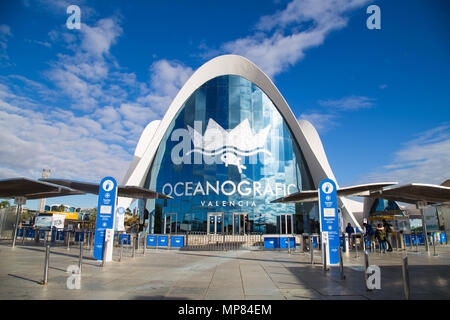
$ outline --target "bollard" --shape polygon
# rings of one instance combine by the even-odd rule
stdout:
[[[408,261],[408,257],[404,257],[402,260],[402,267],[403,285],[405,295],[405,299],[408,300],[410,299],[410,285],[409,278]]]
[[[418,252],[418,245],[419,241],[417,232],[415,232],[415,238],[416,252]]]
[[[123,254],[123,248],[124,240],[126,239],[122,239],[122,241],[120,243],[120,253],[119,262],[123,261],[122,260]]]
[[[67,231],[67,241],[68,239],[67,244],[67,250],[70,250],[70,233],[71,232]]]
[[[290,239],[288,235],[287,239],[288,245],[288,254],[291,254],[290,245]]]
[[[310,251],[311,263],[313,266],[314,262],[314,254],[313,241],[313,237],[310,237]]]
[[[340,263],[339,261],[340,273],[340,279],[343,280],[345,279],[343,263],[342,248],[343,247],[339,247],[339,259]]]
[[[107,254],[106,245],[107,241],[106,240],[106,232],[105,234],[105,239],[104,237],[103,247],[102,260],[101,267],[104,267],[106,263],[106,252]]]
[[[322,255],[323,261],[323,269],[324,271],[328,271],[327,264],[327,246],[325,242],[323,244],[323,251]]]
[[[46,285],[48,282],[48,273],[49,261],[50,249],[50,245],[47,245],[46,248],[45,257],[45,261],[44,270],[43,279],[41,282],[42,285]]]
[[[368,288],[367,284],[368,276],[367,272],[369,265],[369,256],[367,252],[364,252],[364,277],[365,281],[366,291],[370,291],[372,290]]]
[[[80,246],[79,261],[79,273],[81,274],[82,267],[83,255],[83,242],[81,241],[79,242]]]
[[[143,238],[143,242],[142,246],[143,248],[143,255],[145,255],[146,249],[146,241],[147,235],[145,234]]]
[[[435,239],[435,235],[436,234],[432,233],[433,245],[433,256],[438,256],[438,254],[436,254]]]

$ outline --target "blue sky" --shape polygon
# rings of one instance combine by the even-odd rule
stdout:
[[[450,177],[450,3],[444,0],[386,1],[347,0],[320,1],[304,0],[254,1],[109,1],[2,0],[0,9],[0,178],[20,176],[38,178],[43,167],[51,167],[53,177],[97,181],[107,174],[121,180],[131,159],[140,134],[147,123],[162,116],[178,90],[195,70],[211,58],[220,54],[235,53],[248,57],[270,76],[298,118],[310,120],[318,130],[331,166],[340,185],[379,181],[439,183]],[[47,203],[64,203],[85,207],[96,206],[96,196],[48,199]],[[374,3],[381,8],[381,30],[368,30],[366,8]],[[68,30],[66,7],[76,3],[81,9],[81,29]],[[28,201],[28,206],[35,209],[37,201]]]

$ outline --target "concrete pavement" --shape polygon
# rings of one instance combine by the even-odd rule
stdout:
[[[148,249],[144,256],[141,250],[137,250],[135,259],[131,257],[131,251],[126,251],[122,262],[118,261],[119,249],[115,249],[114,261],[101,268],[98,261],[92,259],[92,251],[84,250],[85,258],[82,270],[81,289],[67,289],[67,280],[70,275],[66,272],[69,265],[78,265],[78,247],[52,247],[50,261],[48,284],[44,286],[39,284],[43,277],[44,259],[44,247],[33,243],[11,249],[9,242],[4,241],[0,243],[0,299],[145,299],[246,300],[281,300],[304,299],[311,300],[346,299],[404,299],[402,283],[401,260],[407,252],[401,251],[383,254],[377,253],[370,253],[370,264],[379,266],[381,270],[381,290],[366,291],[363,269],[363,256],[360,251],[357,258],[355,252],[344,254],[346,280],[340,280],[338,267],[331,267],[329,272],[323,271],[319,254],[316,255],[315,265],[310,265],[310,254],[297,252],[290,254],[284,251],[191,251],[156,249]],[[443,245],[437,248],[438,256],[426,254],[423,247],[417,252],[409,248],[407,253],[409,258],[412,299],[450,299],[450,246]]]

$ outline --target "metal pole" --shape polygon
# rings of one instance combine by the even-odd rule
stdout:
[[[70,231],[67,231],[67,241],[68,239],[67,244],[67,250],[70,250]]]
[[[79,261],[79,274],[81,274],[82,267],[83,257],[83,242],[81,241],[79,242],[80,246]],[[80,235],[81,237],[81,234]]]
[[[339,257],[340,265],[339,263],[340,271],[340,279],[343,280],[345,279],[344,270],[343,262],[342,247],[339,247]]]
[[[288,254],[291,254],[290,245],[290,238],[288,235],[287,239],[288,245]]]
[[[107,242],[106,237],[106,230],[104,231],[105,235],[103,243],[103,245],[102,260],[101,267],[104,267],[106,263],[106,257],[107,253],[106,246]]]
[[[418,241],[419,243],[418,237],[417,230],[415,233],[415,240],[416,252],[418,252]]]
[[[305,252],[304,247],[304,241],[303,234],[301,234],[300,237],[301,250],[303,250],[300,252],[304,253]]]
[[[48,282],[48,273],[49,261],[50,249],[50,245],[47,245],[46,248],[45,257],[45,261],[44,270],[43,279],[41,282],[42,285],[46,285]]]
[[[132,242],[131,240],[132,244],[131,242],[132,248],[132,258],[135,258],[136,240],[136,238],[134,235]]]
[[[145,255],[146,249],[146,233],[143,238],[143,255]]]
[[[364,274],[366,290],[369,291],[371,291],[372,290],[367,287],[367,282],[368,276],[367,272],[369,265],[369,256],[367,252],[364,252]]]
[[[22,245],[24,245],[25,237],[25,227],[23,227],[22,230]]]
[[[326,251],[327,247],[326,242],[324,242],[323,245],[323,251],[322,255],[323,259],[323,269],[324,271],[328,271],[327,264],[327,253],[326,255],[327,249]]]
[[[21,210],[21,205],[17,205],[16,214],[16,220],[14,228],[13,236],[12,247],[13,249],[15,246],[15,244],[17,236],[17,230],[19,222]]]
[[[356,253],[355,258],[358,258],[359,257],[358,252],[358,247],[356,242],[356,238],[353,234],[352,236],[354,240],[353,243],[354,241]]]
[[[410,299],[410,285],[409,278],[408,261],[408,257],[404,257],[402,260],[402,267],[403,285],[405,295],[405,299],[408,300]]]
[[[122,260],[123,254],[123,246],[124,240],[123,238],[121,242],[120,240],[120,246],[121,244],[120,251],[120,255],[119,262],[123,261]]]
[[[314,262],[314,253],[313,242],[313,238],[311,235],[310,240],[310,251],[311,263],[313,266]]]
[[[428,235],[427,229],[424,216],[424,210],[422,206],[420,210],[422,217],[422,222],[424,237],[425,248],[426,252],[429,252]]]
[[[435,235],[436,234],[432,233],[433,247],[433,256],[438,256],[438,254],[436,254],[435,239]]]

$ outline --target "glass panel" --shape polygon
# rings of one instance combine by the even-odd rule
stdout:
[[[293,233],[292,230],[292,215],[286,215],[286,219],[287,223],[286,221],[287,229],[287,234],[291,234]]]
[[[309,232],[314,229],[318,220],[318,204],[271,204],[271,200],[302,190],[311,190],[316,189],[301,151],[290,130],[277,108],[264,92],[254,84],[241,77],[228,75],[215,78],[200,86],[187,100],[177,114],[164,135],[145,181],[144,187],[170,195],[175,199],[165,201],[160,199],[144,201],[139,208],[140,216],[145,208],[154,219],[150,219],[149,230],[156,232],[161,229],[164,214],[168,212],[178,212],[177,219],[182,222],[180,231],[208,231],[208,212],[217,211],[224,212],[226,220],[220,222],[234,228],[236,232],[251,232],[274,233],[279,231],[277,212],[284,212],[298,215],[297,232]],[[244,221],[233,221],[232,212],[248,213]],[[221,132],[226,139],[221,139],[222,143],[209,150],[212,142],[217,143],[217,132]],[[174,219],[174,232],[177,231],[177,223]],[[216,135],[210,135],[215,129]]]

